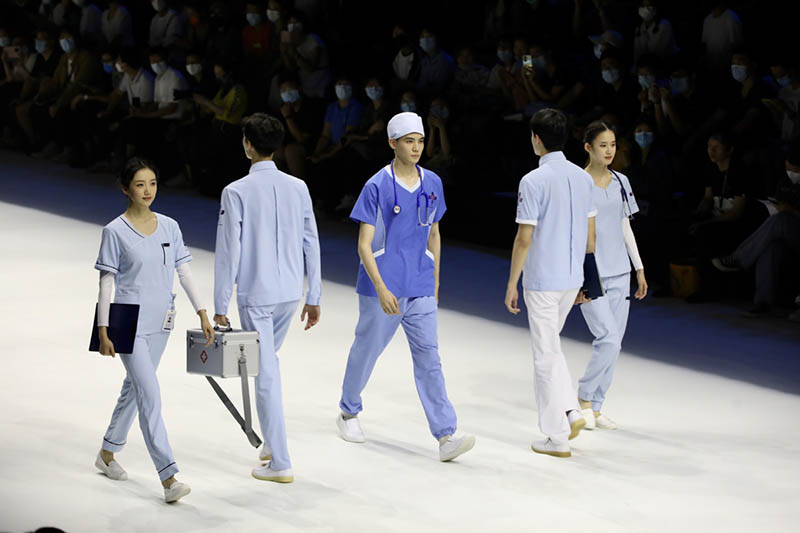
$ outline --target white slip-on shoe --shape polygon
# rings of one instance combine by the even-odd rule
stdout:
[[[191,492],[190,486],[184,483],[176,481],[169,487],[164,488],[165,495],[165,499],[166,503],[172,503],[176,502],[181,498],[187,495]]]
[[[534,452],[563,458],[571,457],[571,453],[569,444],[560,444],[553,442],[549,437],[548,439],[533,442],[531,448]]]
[[[448,462],[469,451],[473,448],[476,440],[473,435],[464,435],[457,437],[450,435],[439,438],[439,447],[440,461],[444,462]]]
[[[569,440],[576,438],[581,430],[586,426],[586,421],[581,411],[574,409],[569,411],[567,415],[568,421],[570,425],[570,429]]]
[[[259,460],[262,461],[269,461],[273,458],[272,457],[271,451],[266,443],[264,443],[259,453]]]
[[[281,470],[273,470],[271,466],[271,462],[253,469],[251,475],[256,479],[266,481],[271,481],[279,483],[292,483],[294,480],[293,474],[291,469]]]
[[[585,425],[584,430],[592,430],[596,429],[596,421],[593,409],[591,408],[582,409],[581,412],[585,420]]]
[[[357,417],[353,417],[346,420],[341,412],[337,417],[336,422],[341,438],[346,441],[356,443],[364,443],[366,439],[362,430],[361,431],[360,423]]]
[[[596,416],[596,425],[598,429],[617,430],[617,424],[607,416],[601,413]]]
[[[107,466],[102,457],[99,451],[94,465],[104,474],[109,478],[115,480],[127,480],[128,476],[127,473],[116,460],[112,460]]]

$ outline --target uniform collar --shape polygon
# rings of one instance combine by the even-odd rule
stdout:
[[[269,170],[274,170],[277,168],[274,161],[261,161],[251,165],[250,169],[250,173]]]
[[[565,154],[561,151],[554,151],[547,154],[541,157],[539,161],[539,166],[555,161],[562,160],[566,160]]]

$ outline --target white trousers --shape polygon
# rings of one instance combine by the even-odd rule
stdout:
[[[560,333],[577,296],[578,288],[564,291],[524,291],[524,297],[527,308],[532,341],[535,395],[537,404],[540,431],[556,443],[567,444],[570,430],[566,414],[568,410],[579,409],[577,398],[561,346]]]

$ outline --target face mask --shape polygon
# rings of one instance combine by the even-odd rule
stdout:
[[[186,67],[187,72],[191,75],[195,76],[199,74],[202,70],[202,65],[199,63],[194,63],[190,64],[187,64]]]
[[[352,96],[352,86],[343,84],[341,85],[337,84],[335,87],[335,92],[338,100],[349,100]]]
[[[255,26],[259,25],[261,21],[261,17],[260,14],[256,13],[246,13],[246,18],[248,22],[251,26]]]
[[[655,8],[651,6],[649,7],[640,7],[638,11],[639,15],[644,21],[648,22],[652,20],[655,16]]]
[[[793,184],[799,184],[800,182],[800,173],[786,170],[787,175],[790,180]]]
[[[377,87],[371,86],[373,87],[366,87],[365,91],[369,99],[373,101],[381,99],[384,93],[383,87]]]
[[[36,41],[34,41],[33,46],[36,50],[38,53],[42,54],[46,52],[47,50],[47,41],[44,41],[40,39],[36,39]]]
[[[427,53],[432,52],[436,47],[436,41],[435,37],[423,37],[425,38],[420,38],[419,43],[420,48]]]
[[[782,88],[789,86],[791,83],[791,78],[787,75],[784,76],[776,79],[778,85]]]
[[[497,50],[497,56],[499,60],[503,63],[509,63],[513,61],[513,54],[511,51],[507,50]]]
[[[544,69],[547,65],[548,64],[547,59],[545,56],[538,56],[532,58],[532,63],[535,69]]]
[[[301,23],[297,22],[298,23],[291,23],[287,24],[287,29],[290,33],[295,32],[302,32],[303,27]]]
[[[71,53],[75,48],[75,42],[73,38],[68,38],[66,39],[60,39],[59,43],[62,49],[66,53]]]
[[[601,43],[599,43],[594,46],[594,54],[597,59],[601,58],[604,51],[605,51],[605,46]]]
[[[445,108],[438,105],[434,105],[430,107],[430,112],[432,116],[438,117],[446,120],[449,116],[449,109]]]
[[[297,102],[300,98],[300,94],[299,90],[295,89],[290,90],[281,92],[281,98],[284,103],[293,103]]]
[[[655,81],[655,77],[651,75],[638,75],[638,81],[640,85],[644,89],[650,89],[654,85]]]
[[[635,142],[642,148],[648,147],[652,145],[654,138],[653,132],[636,132],[634,135]]]
[[[618,69],[611,69],[609,70],[602,70],[602,77],[605,82],[609,84],[613,84],[620,80],[620,74]]]
[[[277,22],[280,18],[280,11],[276,10],[270,10],[269,8],[266,12],[267,17],[270,21],[274,23]]]
[[[414,58],[413,53],[406,56],[400,51],[395,58],[393,64],[393,69],[398,78],[404,80],[408,79],[413,64]]]
[[[404,101],[406,102],[401,102],[400,107],[403,112],[416,112],[416,106],[415,102],[410,102]]]
[[[671,80],[671,87],[672,93],[677,95],[686,93],[688,90],[688,78],[682,77],[672,77]]]
[[[82,8],[84,5],[85,0],[73,0],[73,3],[77,6]]]
[[[115,71],[114,70],[114,64],[110,62],[104,62],[103,65],[103,69],[105,73],[110,74]]]
[[[747,78],[748,72],[747,67],[742,65],[732,65],[731,68],[732,76],[736,81],[740,83],[744,82]]]
[[[6,47],[10,46],[10,38],[8,37],[0,37],[0,47]]]
[[[167,67],[166,63],[162,61],[162,62],[155,63],[151,63],[151,67],[153,71],[156,75],[159,75],[167,71]]]
[[[164,9],[165,5],[163,0],[153,0],[151,4],[154,10],[158,12],[159,12]]]
[[[124,69],[121,63],[117,62],[114,66],[117,72],[122,73],[124,72]]]

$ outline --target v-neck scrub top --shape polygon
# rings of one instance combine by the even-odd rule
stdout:
[[[596,221],[596,242],[595,257],[599,274],[602,278],[625,274],[631,272],[631,265],[622,230],[622,219],[626,218],[620,185],[620,181],[624,188],[631,216],[639,211],[631,186],[627,177],[619,172],[615,172],[617,177],[613,176],[608,186],[604,189],[594,185],[592,189],[592,199],[597,210]]]
[[[372,248],[380,274],[387,287],[397,298],[435,296],[434,257],[427,247],[431,227],[421,225],[420,220],[429,224],[439,222],[446,211],[442,182],[436,174],[420,167],[420,178],[415,187],[409,188],[400,180],[396,180],[397,203],[401,208],[400,213],[395,213],[395,188],[390,166],[387,165],[366,182],[350,215],[351,220],[375,226]],[[375,288],[366,271],[364,264],[359,265],[356,290],[359,295],[378,296]],[[423,190],[428,199],[427,214],[425,198],[419,195]],[[418,196],[420,209],[418,213]]]
[[[175,268],[181,264],[191,261],[192,257],[184,243],[178,223],[169,217],[156,213],[158,224],[155,232],[150,235],[141,234],[122,214],[103,228],[100,250],[95,269],[115,273],[115,303],[139,304],[140,308],[136,335],[146,335],[161,331],[167,312],[172,308],[175,295],[172,293]]]

